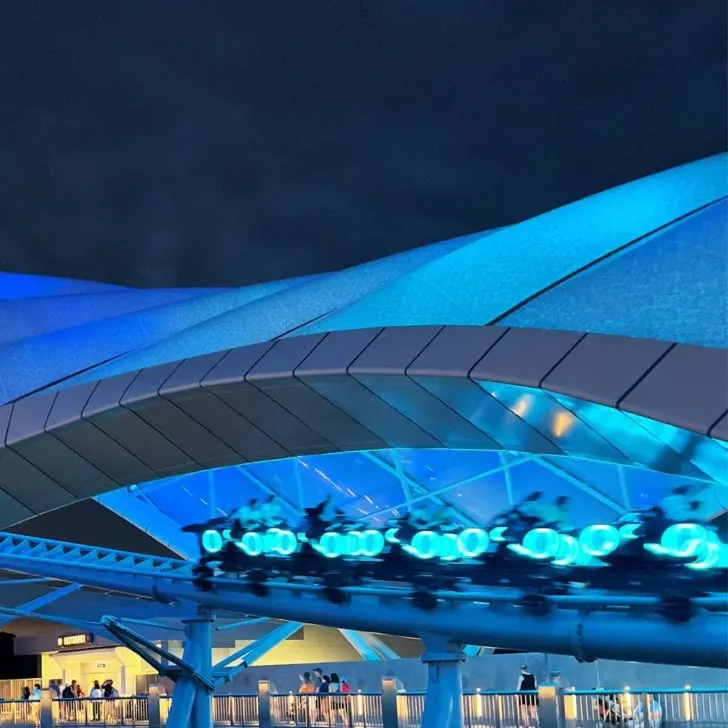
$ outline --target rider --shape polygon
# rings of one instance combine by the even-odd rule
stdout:
[[[241,506],[232,514],[231,519],[234,531],[240,531],[244,532],[250,530],[259,524],[261,520],[261,511],[257,499],[251,499],[248,503]]]
[[[273,528],[279,526],[284,522],[280,515],[281,509],[280,501],[275,495],[271,495],[263,504],[260,510],[260,519],[263,525],[268,528]]]

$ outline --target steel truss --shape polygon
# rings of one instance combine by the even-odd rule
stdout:
[[[728,603],[724,594],[696,600],[698,611],[694,618],[683,624],[672,623],[657,614],[658,598],[639,596],[618,596],[597,592],[549,598],[552,610],[548,616],[534,616],[519,606],[520,592],[504,589],[436,593],[440,606],[429,613],[412,606],[406,590],[386,585],[348,588],[351,602],[335,606],[323,600],[318,585],[269,582],[271,596],[259,599],[248,592],[246,582],[234,577],[212,578],[213,590],[205,593],[192,586],[192,564],[180,560],[160,558],[0,533],[0,568],[34,576],[56,577],[60,573],[70,582],[142,596],[151,596],[162,602],[182,602],[221,610],[361,631],[417,637],[437,635],[459,644],[490,644],[505,648],[576,656],[579,660],[612,659],[719,667],[728,666],[728,656],[724,648],[728,622]]]

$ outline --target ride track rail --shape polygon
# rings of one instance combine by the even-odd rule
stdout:
[[[151,579],[190,582],[194,580],[194,564],[185,560],[150,556],[118,550],[96,548],[72,543],[0,533],[0,565],[13,571],[13,562],[26,565],[59,562],[71,567]],[[633,608],[647,610],[659,608],[661,601],[658,596],[607,593],[601,590],[584,589],[580,594],[566,595],[543,595],[544,601],[558,609],[587,609],[591,611],[612,611]],[[488,604],[518,604],[527,592],[516,587],[500,587],[489,589],[465,587],[461,590],[432,590],[437,601]],[[388,585],[384,582],[376,582],[370,586],[346,586],[339,589],[346,594],[396,600],[411,599],[412,589]],[[271,580],[265,586],[274,591],[294,593],[321,594],[325,588],[318,584]],[[692,600],[696,607],[709,611],[728,612],[728,592],[723,594],[710,594]],[[206,579],[210,584],[228,588],[235,585],[244,589],[251,583],[240,574],[225,574]],[[267,597],[257,597],[263,601]]]
[[[212,591],[205,592],[193,586],[195,563],[57,541],[0,533],[0,569],[41,577],[46,576],[87,586],[189,606],[191,613],[198,607],[332,627],[419,637],[438,634],[461,644],[494,644],[507,649],[574,655],[578,660],[615,659],[728,668],[725,637],[728,626],[728,595],[718,594],[696,598],[693,617],[680,624],[659,615],[659,597],[594,592],[575,595],[550,595],[546,597],[549,615],[531,613],[521,601],[525,593],[513,588],[467,589],[461,592],[436,592],[437,608],[429,611],[414,607],[410,590],[382,585],[346,587],[348,603],[332,604],[322,597],[323,587],[306,583],[268,582],[273,592],[265,598],[250,594],[248,582],[238,576],[212,576]]]

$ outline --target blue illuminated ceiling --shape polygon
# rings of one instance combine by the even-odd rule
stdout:
[[[464,522],[482,524],[536,490],[543,490],[548,498],[564,495],[571,497],[571,519],[574,527],[612,521],[627,510],[655,504],[678,483],[692,482],[704,491],[704,516],[709,519],[728,505],[728,491],[724,486],[657,473],[648,470],[570,458],[483,451],[429,450],[419,449],[345,453],[310,456],[231,467],[170,478],[127,488],[127,498],[144,500],[182,526],[229,514],[251,499],[265,500],[273,493],[281,498],[285,517],[299,516],[303,507],[313,506],[329,496],[351,516],[378,526],[410,509],[413,504],[424,508],[448,503],[460,514]]]
[[[504,323],[519,326],[618,334],[721,347],[728,345],[728,279],[721,273],[727,264],[725,154],[707,159],[627,184],[512,226],[428,246],[333,273],[230,290],[139,291],[90,283],[0,273],[0,404],[62,382],[77,383],[179,359],[286,336],[345,329],[397,325]]]

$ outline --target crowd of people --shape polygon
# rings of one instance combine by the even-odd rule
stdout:
[[[118,690],[114,687],[112,679],[101,682],[95,680],[89,694],[86,694],[78,681],[74,680],[65,686],[60,680],[50,680],[48,686],[52,699],[77,700],[88,697],[92,699],[115,699],[119,697]],[[28,701],[40,701],[42,694],[42,686],[37,682],[32,689],[26,685],[23,689],[21,699]]]
[[[298,723],[309,724],[313,722],[324,722],[328,725],[350,725],[351,707],[346,696],[351,693],[351,688],[345,677],[341,677],[335,672],[326,675],[321,668],[316,668],[311,672],[307,671],[299,676],[299,682],[297,690],[298,698],[291,706],[291,719]]]
[[[95,680],[88,694],[83,689],[76,679],[65,685],[60,680],[50,680],[48,684],[51,700],[63,700],[60,710],[63,718],[70,721],[75,720],[80,711],[84,710],[82,701],[87,698],[90,706],[85,712],[89,722],[102,722],[102,713],[108,712],[102,708],[102,701],[114,700],[120,697],[118,690],[114,687],[113,680],[109,679],[102,682]],[[36,682],[32,690],[28,685],[22,689],[21,700],[29,703],[27,714],[35,716],[37,725],[38,708],[29,704],[40,702],[42,697],[42,686]]]

